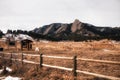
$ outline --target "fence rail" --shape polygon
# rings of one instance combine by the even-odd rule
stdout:
[[[100,74],[93,73],[85,71],[77,70],[75,71],[77,72],[85,74],[94,76],[98,77],[105,78],[113,80],[120,80],[120,78],[115,77],[111,76],[108,76]]]
[[[114,61],[99,60],[93,59],[78,58],[77,57],[77,56],[72,57],[68,57],[54,56],[50,56],[39,54],[41,55],[34,54],[36,55],[32,54],[27,54],[23,53],[25,54],[22,53],[21,59],[15,59],[11,56],[16,55],[18,54],[10,53],[6,53],[4,54],[8,54],[12,57],[8,58],[3,58],[5,59],[15,60],[20,61],[21,61],[23,65],[23,63],[35,64],[40,65],[40,67],[44,66],[47,67],[59,69],[63,70],[72,71],[73,72],[73,76],[75,76],[76,78],[77,74],[78,73],[82,73],[88,75],[94,76],[98,77],[105,78],[113,80],[120,80],[120,78],[118,77],[108,76],[100,74],[89,72],[85,71],[77,70],[77,61],[79,60],[93,62],[105,63],[110,64],[115,64],[120,65],[120,62]],[[73,68],[68,68],[59,66],[55,66],[42,63],[44,62],[43,59],[44,58],[51,58],[62,59],[66,59],[73,60]],[[40,62],[29,61],[29,60],[24,59],[23,55],[24,56],[28,55],[26,56],[32,56],[36,57],[39,56],[40,58]],[[0,58],[2,58],[5,56],[0,56]]]
[[[92,62],[97,62],[101,63],[114,64],[119,64],[120,66],[120,62],[114,61],[101,60],[91,59],[79,58],[76,59],[79,60]]]
[[[109,64],[120,64],[120,62],[116,61],[112,61],[102,60],[93,59],[81,58],[77,58],[77,60],[85,61],[92,62],[106,63]],[[73,59],[73,57],[69,57],[59,56],[54,56],[42,55],[42,57],[53,58],[66,59]],[[37,57],[41,56],[38,54],[29,54],[23,53],[23,55],[32,56]],[[7,53],[7,52],[4,54],[10,54],[12,53]],[[19,55],[17,54],[13,53],[15,54],[13,55]],[[0,52],[1,53],[2,53],[4,52]]]
[[[40,63],[27,60],[23,60],[24,63],[36,64],[40,64]]]
[[[66,57],[56,56],[52,56],[42,55],[42,57],[53,58],[64,59],[70,59],[70,60],[74,58],[72,57]]]
[[[43,66],[53,68],[65,70],[70,71],[74,70],[71,68],[62,67],[58,66],[55,66],[44,64],[41,65]]]

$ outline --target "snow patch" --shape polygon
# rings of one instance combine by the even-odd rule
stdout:
[[[2,80],[21,80],[21,78],[17,77],[7,76],[9,77],[7,77],[4,79]]]
[[[18,77],[6,76],[8,77],[2,76],[4,77],[0,77],[0,80],[21,80],[23,79]],[[6,67],[6,70],[9,72],[13,72],[11,71],[13,70],[8,67]],[[0,75],[3,71],[3,69],[0,69]]]
[[[13,70],[8,67],[6,67],[6,70],[9,72],[13,72],[11,71]],[[0,69],[0,75],[3,71],[3,69]]]
[[[2,73],[3,69],[0,69],[0,75]]]
[[[6,70],[9,72],[13,72],[11,71],[13,70],[8,67],[6,67]]]
[[[1,39],[4,41],[6,41],[9,37],[9,39],[13,39],[13,41],[21,41],[26,39],[34,41],[33,40],[33,38],[28,35],[24,34],[15,35],[13,34],[5,34],[5,36]]]
[[[16,40],[21,40],[19,41],[27,39],[29,40],[32,40],[33,42],[33,38],[27,35],[23,34],[20,34],[16,36],[15,39]]]

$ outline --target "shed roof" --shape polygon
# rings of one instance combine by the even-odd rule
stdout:
[[[28,40],[33,41],[35,40],[31,37],[25,34],[20,34],[16,35],[12,34],[6,34],[2,39],[5,41],[8,39],[12,40],[13,38],[15,41],[19,41]]]
[[[16,41],[20,41],[27,40],[33,41],[33,38],[27,35],[21,34],[20,34],[16,36],[15,39]]]

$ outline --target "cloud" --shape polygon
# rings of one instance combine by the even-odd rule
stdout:
[[[25,29],[29,30],[33,28],[48,24],[58,22],[68,23],[73,22],[76,18],[84,22],[90,23],[95,25],[106,26],[120,26],[120,0],[82,0],[0,0],[0,26],[2,26],[1,29],[5,30],[9,28],[10,29],[14,29],[13,26],[17,29],[17,28],[21,28],[21,29],[25,28]],[[20,27],[17,27],[18,26]]]

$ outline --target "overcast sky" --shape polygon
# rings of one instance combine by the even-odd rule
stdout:
[[[120,26],[120,0],[0,0],[0,30],[4,31],[4,33],[7,29],[11,29],[15,30],[18,29],[27,30],[31,30],[37,27],[43,26],[44,25],[53,23],[57,22],[66,23],[70,23],[74,21],[76,19],[78,19],[83,22],[90,23],[94,25],[103,26],[111,26],[113,27]]]

